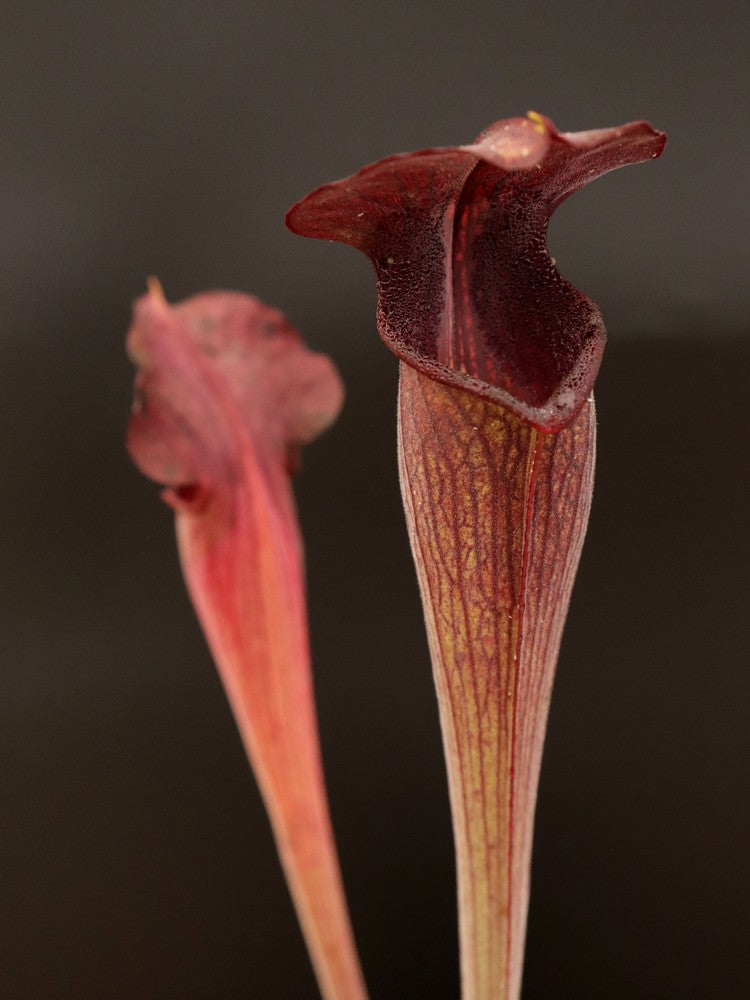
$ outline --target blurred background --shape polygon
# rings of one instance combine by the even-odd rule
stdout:
[[[8,1000],[312,999],[317,995],[261,807],[217,678],[181,584],[169,512],[122,448],[133,374],[122,349],[132,301],[155,272],[173,301],[214,286],[250,291],[283,308],[313,346],[334,356],[348,385],[348,403],[336,428],[306,451],[297,492],[306,539],[317,696],[332,808],[356,931],[374,1000],[439,1000],[458,996],[452,847],[437,716],[417,593],[398,497],[394,444],[396,364],[374,333],[375,287],[367,260],[348,249],[298,239],[283,228],[284,211],[310,189],[391,152],[469,141],[491,121],[537,108],[567,131],[647,118],[670,135],[662,160],[609,175],[561,207],[551,226],[550,245],[561,271],[602,306],[610,337],[599,386],[599,456],[594,509],[559,665],[540,791],[524,996],[526,1000],[743,997],[750,995],[748,896],[750,888],[747,390],[750,368],[747,309],[748,15],[743,3],[394,3],[43,3],[5,3],[0,44],[0,380],[0,650],[0,994]]]

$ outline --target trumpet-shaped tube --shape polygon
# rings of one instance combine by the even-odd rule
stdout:
[[[319,188],[289,210],[287,224],[300,235],[337,240],[361,249],[372,261],[378,281],[378,327],[382,340],[400,357],[399,458],[403,502],[422,594],[444,738],[456,845],[463,996],[468,1000],[515,1000],[520,993],[535,801],[554,667],[590,507],[595,446],[593,390],[606,335],[598,307],[559,275],[545,245],[547,225],[554,208],[589,181],[617,167],[658,157],[666,139],[645,122],[579,133],[562,133],[544,116],[532,114],[491,124],[472,144],[394,156],[366,167],[351,177]]]
[[[134,408],[128,431],[128,447],[133,460],[146,475],[165,485],[164,498],[174,509],[180,559],[187,587],[220,675],[268,811],[281,860],[322,993],[326,1000],[362,1000],[366,996],[349,922],[326,800],[312,689],[301,540],[289,481],[299,447],[320,433],[337,415],[344,395],[337,373],[327,358],[309,353],[280,313],[245,295],[211,292],[170,308],[157,286],[137,303],[127,351],[138,367]]]
[[[497,404],[429,379],[402,363],[399,402],[398,448],[403,504],[421,592],[440,711],[456,846],[462,978],[466,1000],[518,997],[520,990],[527,910],[534,813],[548,708],[561,636],[588,519],[593,483],[595,424],[593,402],[587,403],[571,425],[557,434],[543,434]]]

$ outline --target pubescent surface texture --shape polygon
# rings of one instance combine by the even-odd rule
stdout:
[[[494,123],[472,144],[392,156],[365,167],[349,178],[316,189],[288,212],[287,225],[301,235],[344,242],[362,250],[372,261],[378,280],[378,329],[383,340],[402,360],[435,379],[471,390],[506,407],[542,431],[560,430],[577,415],[592,390],[602,356],[605,332],[599,308],[560,275],[546,247],[546,231],[552,213],[563,200],[597,177],[619,167],[659,156],[666,138],[645,122],[577,133],[560,133],[548,118],[532,113],[526,118],[511,118]]]

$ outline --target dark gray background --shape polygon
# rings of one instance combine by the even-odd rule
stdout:
[[[489,121],[535,108],[569,130],[647,117],[671,136],[663,160],[609,176],[562,207],[550,230],[559,268],[602,306],[611,336],[599,389],[600,447],[595,506],[560,663],[540,794],[525,998],[741,998],[748,995],[748,758],[747,389],[750,358],[747,317],[748,21],[741,4],[281,3],[5,3],[1,32],[0,511],[2,662],[0,709],[0,985],[7,1000],[313,998],[315,991],[258,799],[217,680],[180,582],[169,515],[121,447],[133,376],[121,349],[131,301],[156,272],[173,300],[215,285],[252,291],[286,310],[314,346],[335,355],[348,386],[348,404],[336,428],[307,452],[297,491],[307,543],[317,690],[332,805],[357,933],[374,1000],[432,1000],[457,996],[452,860],[447,800],[426,647],[397,491],[394,448],[395,363],[374,335],[374,284],[367,262],[348,249],[299,240],[282,227],[283,212],[309,189],[391,152],[471,140]]]

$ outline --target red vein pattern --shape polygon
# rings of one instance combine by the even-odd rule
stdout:
[[[515,1000],[520,994],[535,803],[551,688],[565,618],[588,519],[593,483],[595,424],[593,400],[588,401],[571,425],[555,434],[544,434],[492,401],[433,380],[401,362],[399,404],[399,461],[403,502],[423,600],[446,755],[456,849],[463,1000]]]
[[[577,190],[611,170],[661,156],[667,138],[644,121],[583,132],[560,132],[547,117],[531,112],[524,118],[497,120],[470,145],[426,149],[387,158],[312,192],[288,211],[287,226],[303,236],[344,242],[366,253],[374,266],[378,287],[377,327],[384,342],[401,359],[400,452],[402,494],[423,596],[446,748],[457,849],[464,1000],[514,1000],[520,989],[534,805],[553,670],[591,499],[594,447],[593,389],[606,334],[599,308],[559,274],[546,246],[546,228],[556,207]]]

